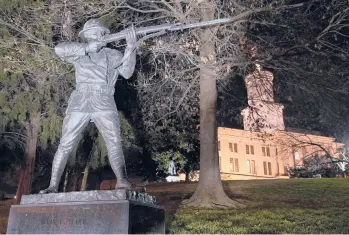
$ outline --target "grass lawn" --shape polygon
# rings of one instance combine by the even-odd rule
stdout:
[[[198,184],[172,183],[148,185],[147,192],[158,197],[160,205],[164,206],[166,210],[166,229],[168,233],[298,233],[349,233],[349,179],[291,179],[289,180],[267,180],[233,181],[224,182],[224,187],[229,196],[243,202],[247,207],[241,210],[214,210],[180,209],[179,206],[182,199],[190,197]],[[8,211],[12,200],[0,202],[0,233],[6,233]]]
[[[224,182],[225,188],[229,194],[236,185],[235,197],[242,198],[247,208],[240,210],[213,210],[179,209],[176,214],[169,218],[167,230],[171,233],[298,233],[349,233],[349,179],[293,179],[289,180],[251,181],[244,181],[243,185],[238,181]]]

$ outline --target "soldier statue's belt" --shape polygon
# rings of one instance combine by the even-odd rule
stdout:
[[[80,93],[97,93],[102,94],[113,95],[115,91],[114,87],[110,87],[109,85],[105,84],[77,84],[76,90]]]

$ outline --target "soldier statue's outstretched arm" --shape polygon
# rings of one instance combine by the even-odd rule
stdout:
[[[131,27],[127,29],[126,38],[127,45],[125,51],[125,55],[130,54],[123,63],[118,69],[121,76],[123,76],[125,79],[129,79],[132,75],[134,73],[136,61],[136,52],[134,46],[136,43],[136,35],[134,27],[135,26],[131,26]]]
[[[68,62],[72,63],[76,62],[79,58],[86,55],[86,48],[88,44],[84,43],[68,42],[62,42],[55,46],[55,52],[57,56]]]

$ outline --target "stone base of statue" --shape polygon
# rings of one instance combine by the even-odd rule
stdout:
[[[107,190],[105,191],[94,191],[59,193],[31,195],[23,196],[20,205],[15,205],[11,207],[7,231],[8,234],[34,234],[38,233],[53,234],[134,234],[154,233],[165,234],[165,212],[163,208],[155,204],[155,198],[144,193],[140,193],[133,191]]]
[[[171,176],[167,176],[166,179],[167,182],[180,182],[180,177],[176,175],[169,175]]]

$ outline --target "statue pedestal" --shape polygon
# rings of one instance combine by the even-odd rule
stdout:
[[[34,234],[38,233],[55,234],[116,234],[165,233],[165,212],[163,208],[152,203],[147,203],[143,200],[129,200],[128,198],[122,199],[114,198],[119,195],[114,191],[92,191],[78,192],[22,196],[21,205],[15,205],[11,207],[7,231],[8,234]],[[104,197],[107,195],[114,195],[115,197]]]
[[[180,182],[180,177],[175,175],[169,175],[171,176],[167,176],[166,179],[167,182]]]

